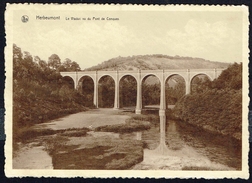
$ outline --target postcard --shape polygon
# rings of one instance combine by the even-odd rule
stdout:
[[[244,6],[152,5],[55,4],[7,4],[5,15],[6,43],[5,54],[6,77],[5,96],[5,129],[6,137],[5,154],[6,160],[5,171],[6,177],[82,177],[111,178],[203,178],[207,179],[232,178],[249,178],[248,158],[249,147],[248,116],[248,59],[249,55],[248,42],[248,7]]]

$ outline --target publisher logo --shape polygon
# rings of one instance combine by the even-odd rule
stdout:
[[[21,18],[21,21],[24,23],[28,22],[29,18],[27,15],[23,15]]]

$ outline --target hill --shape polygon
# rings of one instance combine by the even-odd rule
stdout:
[[[145,70],[171,69],[188,69],[188,68],[192,69],[209,68],[209,69],[214,68],[226,68],[230,65],[229,63],[215,62],[207,60],[200,58],[185,57],[175,56],[174,57],[165,55],[157,54],[153,55],[143,55],[124,57],[120,57],[113,58],[103,62],[102,63],[92,67],[85,69],[85,71],[102,70],[136,70],[140,69]]]

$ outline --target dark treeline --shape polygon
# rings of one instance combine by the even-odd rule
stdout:
[[[213,132],[217,132],[226,135],[231,136],[237,139],[241,139],[242,127],[242,64],[235,63],[228,68],[222,72],[220,76],[212,82],[208,80],[203,81],[199,81],[200,85],[196,88],[192,94],[184,96],[178,102],[175,107],[173,111],[175,116],[187,122]]]
[[[23,128],[31,126],[33,124],[53,119],[69,114],[85,110],[85,106],[91,106],[92,104],[86,102],[85,96],[75,90],[70,86],[68,81],[63,79],[59,72],[60,71],[76,71],[81,69],[76,62],[72,62],[70,59],[66,59],[62,64],[58,55],[54,54],[48,58],[48,62],[41,60],[38,56],[33,57],[29,52],[22,52],[22,50],[14,44],[13,47],[13,123],[14,135],[18,136],[18,131]]]

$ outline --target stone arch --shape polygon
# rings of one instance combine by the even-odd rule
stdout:
[[[70,88],[75,89],[75,80],[70,76],[64,76],[63,79]]]
[[[208,77],[212,82],[214,78],[212,78],[209,74],[202,72],[200,72],[192,75],[191,74],[190,81],[190,85],[192,81],[195,77],[196,77],[200,75],[204,75]]]
[[[81,76],[78,80],[78,83],[84,81],[83,80],[83,78],[86,77],[91,78],[95,84],[95,80],[91,75],[87,74],[84,74],[82,75]],[[82,81],[81,81],[81,80],[82,80]]]
[[[142,93],[142,105],[143,107],[147,105],[151,105],[152,107],[150,108],[159,108],[160,104],[161,87],[162,83],[162,82],[159,76],[155,74],[151,73],[147,73],[142,77],[140,83],[141,81]],[[157,78],[158,83],[154,83],[149,85],[148,84],[146,85],[144,85],[144,83],[150,76],[155,78],[156,80]],[[150,90],[152,90],[151,92],[147,92]],[[152,105],[157,105],[156,107]],[[149,88],[148,86],[149,86],[151,87]]]
[[[98,99],[99,107],[104,108],[113,108],[114,104],[115,94],[115,90],[116,84],[115,80],[112,76],[108,74],[103,74],[105,75],[100,76],[97,81],[98,87]],[[101,83],[101,82],[105,82],[106,83]]]
[[[198,74],[194,74],[190,79],[190,83],[189,81],[190,87],[190,93],[193,93],[193,91],[195,88],[194,89],[194,84],[192,83],[196,77],[201,76],[205,76],[206,77],[211,81],[213,81],[213,78],[206,73],[196,73]]]
[[[94,97],[95,93],[94,95],[95,82],[93,78],[91,76],[87,75],[83,75],[78,81],[78,85],[77,90],[78,90],[84,95],[87,102],[91,104],[92,104],[94,100]]]
[[[161,85],[162,80],[158,74],[154,73],[149,72],[151,73],[146,73],[142,74],[142,76],[140,82],[142,85],[143,83],[143,81],[150,76],[155,76],[157,79],[158,77],[158,79]]]
[[[186,94],[186,85],[187,85],[185,77],[183,77],[183,75],[176,73],[175,73],[166,77],[164,81],[165,87],[165,94],[166,104],[167,108],[169,106],[175,105],[176,102],[182,97]],[[174,79],[174,81],[170,83],[171,85],[168,84],[168,82],[174,77],[177,77],[177,80],[180,80],[181,78],[181,83],[180,81],[176,81],[175,78]],[[176,90],[176,91],[174,90],[175,88]],[[168,87],[169,85],[169,89]],[[183,85],[180,85],[181,84]]]
[[[118,83],[119,85],[119,99],[120,103],[119,106],[122,107],[131,107],[136,106],[137,98],[137,80],[133,75],[129,74],[123,74],[119,79]],[[129,81],[125,81],[126,78],[132,78],[127,80]],[[125,82],[127,83],[122,83]],[[125,84],[127,85],[122,85]]]
[[[116,84],[116,77],[115,79],[114,75],[107,73],[103,73],[105,74],[98,75],[97,79],[97,83],[99,83],[101,78],[106,77],[111,77]]]
[[[176,75],[182,77],[180,78],[184,78],[183,79],[186,83],[186,79],[184,75],[179,73],[173,73],[168,75],[164,78],[165,80],[163,81],[167,82],[171,77],[176,76]]]
[[[138,83],[138,81],[137,77],[133,74],[129,73],[125,73],[121,75],[120,75],[118,79],[119,81],[120,82],[122,78],[124,78],[125,76],[129,76],[133,77]]]

